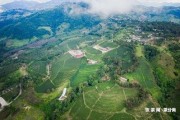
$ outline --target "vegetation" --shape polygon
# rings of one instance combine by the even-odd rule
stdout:
[[[126,107],[129,109],[133,109],[135,107],[139,106],[144,100],[148,98],[148,92],[144,90],[142,90],[144,89],[140,87],[139,89],[138,87],[138,95],[136,97],[127,99],[125,103]]]
[[[30,16],[14,20],[4,21],[0,21],[0,95],[8,102],[15,98],[19,92],[19,87],[13,87],[22,84],[22,93],[20,97],[7,107],[0,113],[0,118],[5,119],[31,119],[62,120],[70,119],[74,120],[85,119],[96,119],[100,120],[109,119],[137,120],[142,119],[179,119],[179,112],[173,114],[165,113],[146,113],[143,108],[160,108],[179,105],[179,90],[180,52],[179,38],[180,32],[180,28],[179,24],[169,22],[145,21],[143,22],[130,19],[132,17],[122,16],[113,17],[108,19],[103,19],[95,15],[87,14],[70,15],[71,9],[67,9],[62,6],[53,9],[34,13]],[[68,53],[69,50],[80,50],[85,53],[85,57],[77,58]],[[109,48],[109,51],[104,53],[98,50],[94,49],[94,45],[98,45],[105,49]],[[58,100],[62,93],[65,87],[67,90],[63,100]],[[88,63],[88,59],[96,61],[94,64]],[[177,110],[179,110],[180,106],[177,106]],[[11,91],[9,90],[15,88]]]
[[[179,64],[180,58],[180,54],[179,49],[180,51],[180,45],[178,44],[177,44],[171,43],[173,44],[169,44],[169,49],[171,52],[175,60],[176,65],[175,66],[178,70],[180,67],[180,62]]]
[[[154,47],[146,45],[144,48],[145,50],[145,55],[146,59],[151,60],[155,57],[157,56],[158,52],[158,50]]]
[[[142,30],[144,31],[151,32],[149,31],[157,32],[158,30],[157,36],[160,37],[166,37],[164,38],[169,37],[179,37],[180,33],[180,25],[178,24],[177,24],[170,22],[166,23],[168,22],[148,22],[144,24],[140,24]]]

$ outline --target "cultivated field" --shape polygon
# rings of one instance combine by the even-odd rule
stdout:
[[[93,87],[89,87],[85,89],[82,96],[76,101],[72,107],[69,112],[69,116],[75,120],[82,119],[92,120],[95,119],[99,118],[100,120],[107,119],[116,119],[119,115],[119,118],[123,118],[128,120],[129,118],[131,119],[135,119],[135,117],[131,114],[126,112],[125,106],[124,105],[124,101],[128,98],[135,96],[137,94],[137,90],[134,88],[124,88],[117,85],[112,82],[106,82],[104,83],[100,83]],[[64,116],[64,119],[66,119],[66,116]]]

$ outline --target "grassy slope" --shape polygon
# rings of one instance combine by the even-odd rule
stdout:
[[[125,76],[132,81],[132,80],[136,80],[137,81],[148,90],[150,91],[153,96],[157,98],[160,94],[159,88],[158,87],[155,81],[154,74],[153,76],[153,71],[150,65],[144,57],[143,52],[143,48],[140,47],[142,46],[137,46],[136,49],[136,54],[138,58],[139,64],[137,68],[134,72],[126,74]]]
[[[77,85],[86,81],[88,80],[86,79],[90,76],[89,75],[95,74],[98,69],[100,65],[86,65],[84,66],[79,68],[79,69],[76,73],[76,75],[75,73],[71,80],[71,82],[72,84],[70,85],[75,86],[79,86]]]
[[[63,116],[65,120],[67,116],[69,116],[75,120],[82,119],[88,119],[90,120],[97,119],[97,118],[101,120],[108,118],[114,119],[114,117],[116,118],[115,114],[117,114],[123,118],[130,118],[134,119],[135,118],[131,115],[130,115],[124,111],[124,102],[123,102],[125,99],[133,96],[136,95],[136,89],[124,88],[120,87],[117,85],[111,82],[107,82],[103,83],[97,84],[97,86],[91,87],[86,88],[82,96],[79,98],[78,99],[72,107],[69,112],[69,115]]]
[[[117,47],[117,44],[116,44],[112,42],[107,41],[102,43],[101,42],[100,46],[105,47],[109,47],[113,48]]]

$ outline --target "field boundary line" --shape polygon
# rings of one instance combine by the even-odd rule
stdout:
[[[88,120],[90,117],[93,110],[90,110],[89,114],[86,119]]]
[[[98,99],[96,101],[92,107],[93,109],[94,107],[101,98],[103,94],[103,93],[104,92],[100,93],[100,95]]]
[[[113,114],[109,116],[106,120],[108,120],[114,116],[114,113],[111,113]]]
[[[126,94],[124,90],[124,88],[121,89],[123,89],[123,93],[125,98],[126,101],[127,99]]]
[[[84,96],[85,93],[83,91],[83,100],[85,107],[93,111],[100,113],[104,113],[111,114],[123,113],[125,113],[121,111],[111,112],[110,112],[99,110],[94,109],[90,107],[86,104],[85,95]],[[114,87],[114,86],[113,85],[113,87]]]
[[[84,90],[83,92],[83,100],[84,104],[88,109],[92,110],[86,103],[85,99]]]

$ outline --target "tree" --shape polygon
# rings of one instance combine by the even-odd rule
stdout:
[[[145,55],[146,59],[151,60],[159,54],[159,51],[157,50],[158,49],[152,46],[147,45],[143,48],[145,48]]]

